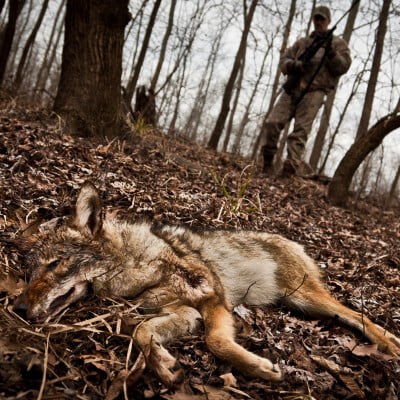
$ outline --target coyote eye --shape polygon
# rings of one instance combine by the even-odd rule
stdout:
[[[47,270],[51,271],[55,269],[59,264],[61,260],[57,259],[51,262],[47,265]]]

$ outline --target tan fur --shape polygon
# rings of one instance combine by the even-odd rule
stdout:
[[[197,233],[182,227],[152,225],[148,223],[130,224],[113,219],[106,221],[101,220],[101,204],[99,196],[93,185],[87,183],[80,191],[74,215],[67,225],[58,228],[35,246],[32,258],[34,272],[26,292],[18,302],[27,308],[27,318],[42,319],[58,313],[72,302],[85,295],[88,282],[92,284],[95,291],[136,299],[143,308],[160,315],[142,323],[134,333],[137,345],[146,356],[147,365],[169,386],[180,378],[181,373],[176,366],[176,359],[164,348],[165,343],[196,330],[200,317],[204,322],[207,345],[214,354],[230,363],[247,375],[272,380],[282,379],[279,367],[268,360],[251,353],[235,342],[235,332],[231,309],[243,302],[252,305],[264,305],[281,301],[312,315],[327,317],[338,316],[340,321],[361,331],[381,349],[395,356],[400,356],[400,340],[368,319],[340,304],[323,287],[317,266],[305,253],[301,246],[280,236],[259,232],[207,232]]]

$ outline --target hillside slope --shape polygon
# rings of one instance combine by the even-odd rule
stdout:
[[[109,211],[130,219],[151,218],[165,222],[199,227],[251,229],[279,233],[302,244],[321,266],[326,282],[334,296],[352,308],[363,312],[400,337],[400,225],[399,214],[372,209],[365,203],[360,210],[344,210],[329,206],[325,199],[325,186],[298,178],[275,180],[264,176],[244,160],[207,151],[197,145],[146,131],[135,134],[129,142],[76,138],[62,135],[58,121],[41,112],[3,109],[0,113],[0,324],[0,398],[37,398],[41,385],[44,389],[43,398],[101,399],[129,358],[130,340],[128,333],[144,317],[135,312],[133,304],[119,299],[90,299],[70,307],[62,318],[47,326],[29,326],[10,311],[16,295],[21,292],[28,268],[23,261],[23,251],[12,244],[37,217],[47,219],[68,213],[81,183],[88,179],[94,181],[103,192],[104,202]],[[281,307],[252,310],[245,319],[237,315],[238,341],[250,350],[279,362],[286,378],[279,385],[247,378],[232,370],[237,381],[232,389],[223,388],[224,381],[231,377],[229,367],[216,360],[205,346],[201,333],[172,344],[169,348],[178,358],[186,373],[184,383],[175,391],[168,391],[147,373],[131,391],[131,398],[203,399],[254,398],[288,399],[301,398],[331,399],[358,398],[395,400],[400,395],[400,363],[380,353],[359,334],[329,321],[314,321]],[[133,349],[128,366],[132,365],[137,354]],[[43,367],[47,368],[47,379],[43,379]]]

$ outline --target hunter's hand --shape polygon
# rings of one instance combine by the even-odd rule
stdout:
[[[326,41],[323,47],[324,47],[327,55],[327,58],[330,59],[336,56],[336,51],[333,49],[332,44],[332,36],[330,36]]]
[[[295,74],[300,73],[304,71],[304,65],[302,61],[298,60],[290,60],[292,61],[288,62],[286,67],[289,74]]]

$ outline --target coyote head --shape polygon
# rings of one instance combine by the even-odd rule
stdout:
[[[67,221],[57,225],[49,232],[40,234],[27,256],[27,262],[32,272],[30,281],[25,291],[17,300],[14,310],[30,320],[41,321],[49,316],[57,314],[73,302],[86,295],[89,284],[93,279],[105,273],[108,267],[113,264],[110,259],[111,255],[106,252],[102,233],[101,200],[95,187],[87,182],[80,190],[73,215]]]

